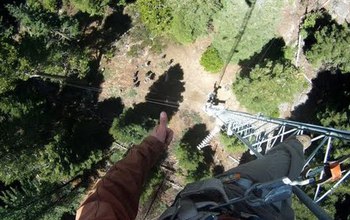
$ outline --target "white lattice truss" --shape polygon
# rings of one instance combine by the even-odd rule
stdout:
[[[266,117],[262,115],[253,115],[246,113],[228,110],[220,106],[216,106],[209,104],[207,104],[204,109],[207,114],[216,118],[217,126],[196,148],[201,149],[208,145],[211,139],[221,130],[227,133],[228,137],[234,135],[246,145],[250,149],[250,153],[255,155],[259,158],[273,147],[281,142],[290,136],[298,135],[306,133],[312,137],[312,144],[306,153],[307,157],[304,166],[304,168],[313,163],[316,155],[319,156],[323,154],[323,161],[324,163],[328,162],[332,154],[332,143],[337,140],[349,145],[350,143],[350,132],[309,124],[293,121]],[[350,176],[350,171],[344,171],[342,178],[335,182],[330,189],[325,190],[321,184],[318,184],[316,188],[313,200],[318,202],[325,198],[328,194],[332,193],[346,178]],[[319,177],[321,180],[324,174],[322,169]]]

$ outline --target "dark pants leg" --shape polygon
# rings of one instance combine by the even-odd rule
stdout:
[[[294,180],[299,176],[304,164],[304,160],[303,147],[301,143],[295,139],[290,139],[281,143],[273,148],[261,159],[257,159],[229,170],[225,172],[225,174],[240,173],[241,177],[249,179],[255,182],[266,182],[274,180],[283,177],[288,177],[292,180]]]
[[[295,139],[289,139],[272,148],[262,159],[257,159],[229,170],[222,174],[221,176],[225,176],[227,174],[239,173],[241,177],[252,180],[254,184],[258,182],[263,183],[278,179],[283,177],[287,177],[292,180],[295,180],[300,174],[304,164],[304,160],[303,147],[301,143]],[[291,207],[291,198],[278,202],[274,203],[274,209],[272,205],[265,205],[257,207],[250,207],[244,204],[239,204],[236,206],[239,211],[257,215],[262,219],[277,219],[290,220],[295,219],[293,210]],[[226,191],[230,199],[244,195],[244,190],[241,189],[233,184],[225,184]],[[278,212],[276,209],[278,206]]]

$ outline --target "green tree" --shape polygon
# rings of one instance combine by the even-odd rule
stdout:
[[[13,33],[13,28],[7,29],[0,24],[0,94],[9,90],[13,89],[15,86],[15,81],[19,79],[24,79],[26,75],[20,74],[20,70],[22,67],[22,63],[26,62],[20,57],[19,58],[18,43],[12,39]]]
[[[27,0],[26,3],[30,6],[35,8],[39,8],[41,7],[51,12],[57,12],[59,4],[59,0]]]
[[[51,39],[49,40],[57,39],[61,41],[76,39],[80,33],[79,32],[79,25],[78,21],[65,15],[60,15],[44,11],[40,8],[35,7],[31,7],[27,5],[21,4],[20,6],[8,5],[7,4],[7,8],[12,16],[16,18],[21,26],[20,30],[34,37],[45,37]]]
[[[90,58],[89,51],[70,44],[53,44],[47,45],[46,40],[42,38],[25,37],[22,40],[20,47],[20,55],[25,59],[26,63],[22,69],[28,74],[35,75],[41,75],[45,77],[56,76],[68,77],[71,76],[82,78],[89,72],[90,68]],[[65,78],[60,78],[61,80]]]
[[[210,45],[202,55],[200,62],[200,63],[204,68],[205,70],[210,72],[215,73],[219,72],[223,67],[224,66],[224,62],[223,61],[219,55],[218,51],[213,47],[211,46]]]
[[[320,68],[324,68],[328,69],[335,68],[340,70],[344,73],[350,72],[350,65],[348,61],[350,60],[350,52],[349,48],[350,36],[350,28],[346,23],[342,26],[335,24],[331,25],[325,26],[313,33],[316,43],[312,44],[310,50],[306,51],[307,58],[315,67]]]
[[[136,144],[140,143],[145,136],[146,136],[148,131],[141,125],[137,124],[127,124],[126,125],[125,120],[122,115],[120,118],[115,118],[111,127],[109,131],[110,133],[116,141],[129,144]]]
[[[0,212],[2,219],[7,220],[34,219],[51,219],[61,219],[64,213],[74,213],[79,204],[79,203],[83,196],[84,188],[78,178],[75,178],[65,183],[50,183],[37,181],[37,179],[21,181],[21,186],[16,188],[12,187],[1,194],[0,198],[5,205],[0,208]],[[76,184],[73,184],[74,180]]]
[[[204,36],[210,32],[213,28],[212,23],[213,17],[222,7],[221,1],[217,0],[189,1],[177,1],[169,0],[169,4],[173,10],[172,14],[173,18],[170,25],[170,32],[175,38],[175,39],[181,43],[191,43],[199,37]]]
[[[292,101],[295,95],[303,90],[306,85],[305,81],[299,70],[288,61],[265,61],[263,64],[257,65],[251,70],[248,76],[239,76],[233,84],[233,90],[241,104],[253,112],[260,112],[270,116],[279,117],[279,106],[283,103]]]
[[[45,11],[40,8],[34,8],[23,4],[19,6],[8,5],[7,7],[12,15],[17,19],[21,27],[19,33],[20,39],[17,43],[16,47],[20,63],[20,68],[17,68],[18,75],[44,75],[42,74],[57,76],[55,75],[66,76],[77,76],[81,78],[85,76],[89,70],[90,59],[88,50],[77,47],[76,42],[80,34],[78,21],[67,16],[63,15],[59,15]]]
[[[97,15],[102,16],[100,15],[104,15],[106,8],[107,8],[110,1],[111,0],[69,0],[69,3],[74,7],[80,11],[85,12],[91,15],[92,16]]]
[[[210,176],[210,169],[211,163],[209,159],[205,153],[205,149],[203,150],[198,150],[196,147],[203,139],[209,132],[206,130],[206,126],[203,124],[197,124],[187,130],[184,134],[179,142],[175,146],[175,155],[179,163],[179,166],[181,170],[182,174],[184,174],[187,182],[191,182],[199,180]]]
[[[272,38],[275,37],[277,26],[280,21],[281,14],[283,10],[281,9],[288,3],[284,1],[264,0],[266,1],[257,1],[250,17],[246,28],[231,61],[236,63],[240,60],[246,59],[252,56],[255,52],[259,52],[264,45]],[[245,13],[251,9],[247,1],[243,1],[221,0],[223,8],[214,15],[212,24],[214,25],[213,45],[219,52],[220,56],[225,60],[228,56],[231,49],[237,39],[235,38],[241,30],[244,19],[247,19]]]
[[[151,174],[146,181],[140,200],[141,204],[145,204],[153,198],[155,193],[162,183],[165,177],[165,173],[158,167],[157,169],[153,169],[151,172]]]
[[[1,146],[0,150],[1,158],[0,162],[3,167],[0,172],[0,180],[6,184],[9,184],[16,180],[28,177],[34,169],[39,168],[35,166],[37,159],[40,147],[45,141],[41,138],[40,131],[42,132],[48,125],[47,117],[50,117],[49,113],[43,114],[44,101],[32,93],[32,99],[28,99],[25,97],[7,93],[1,95],[0,110],[0,114],[1,118],[0,122],[2,130],[2,137],[0,140]],[[27,165],[31,163],[31,167]],[[22,92],[26,92],[24,89]]]
[[[166,0],[137,0],[136,2],[136,6],[140,14],[141,18],[142,21],[151,32],[156,35],[161,35],[168,31],[169,29],[169,25],[171,21],[172,17],[171,9],[168,4]]]
[[[230,137],[225,134],[221,133],[220,136],[220,141],[223,145],[225,149],[226,150],[230,153],[235,154],[241,154],[248,150],[248,149],[237,137],[233,136]]]
[[[199,179],[197,175],[201,165],[204,161],[204,157],[202,153],[197,149],[196,150],[196,146],[191,146],[187,143],[179,143],[175,148],[175,155],[179,162],[179,165],[184,173],[186,177],[187,182],[190,182],[198,180],[207,175],[204,171]]]

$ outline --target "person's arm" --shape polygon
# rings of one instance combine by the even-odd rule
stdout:
[[[166,126],[167,122],[167,118],[165,113],[162,113],[160,119],[160,125],[156,127],[151,136],[147,137],[141,144],[132,148],[125,158],[115,164],[107,173],[96,185],[94,190],[81,205],[77,212],[76,219],[120,219],[124,220],[131,219],[135,219],[137,213],[139,201],[142,192],[142,188],[151,168],[165,151],[171,140],[173,135],[172,131]]]

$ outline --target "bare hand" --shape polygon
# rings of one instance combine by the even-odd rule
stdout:
[[[165,112],[161,112],[159,121],[159,125],[156,126],[153,131],[151,135],[155,137],[156,138],[167,146],[169,145],[173,138],[174,133],[173,132],[170,128],[167,127],[168,119],[167,115]]]

